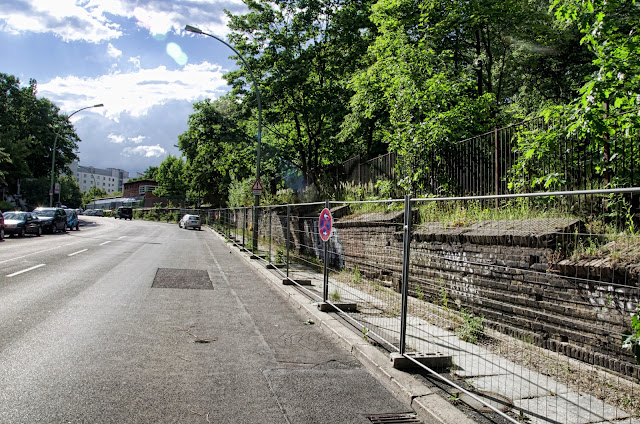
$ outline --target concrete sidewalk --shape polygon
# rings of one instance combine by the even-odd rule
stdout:
[[[229,285],[241,300],[269,347],[274,352],[272,368],[280,370],[276,373],[280,379],[277,391],[284,412],[291,422],[372,422],[368,419],[358,421],[368,415],[399,412],[413,409],[424,423],[470,424],[474,422],[453,405],[435,393],[412,375],[394,369],[388,356],[366,341],[363,336],[346,327],[343,322],[324,312],[320,312],[314,302],[293,287],[283,285],[281,277],[265,268],[264,264],[250,258],[250,254],[242,252],[231,244],[226,244],[227,253],[221,257],[216,249],[214,253],[222,271],[229,276]],[[249,267],[270,284],[258,284],[255,277],[251,278],[244,267]],[[287,302],[282,303],[274,299],[274,293]],[[344,349],[335,350],[336,340]],[[238,256],[242,256],[242,262],[238,262]]]

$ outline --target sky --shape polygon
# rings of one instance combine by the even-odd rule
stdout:
[[[239,15],[247,10],[240,0],[0,0],[0,72],[18,77],[23,85],[28,85],[30,78],[37,81],[38,97],[46,97],[60,108],[62,113],[69,114],[84,107],[102,103],[105,107],[88,109],[77,113],[71,119],[81,140],[78,153],[80,165],[102,168],[118,168],[129,172],[131,178],[152,166],[158,166],[168,154],[179,155],[178,136],[186,131],[193,103],[206,98],[218,98],[230,89],[221,75],[236,68],[232,50],[213,38],[185,32],[184,27],[188,24],[226,40],[228,34],[226,10]]]

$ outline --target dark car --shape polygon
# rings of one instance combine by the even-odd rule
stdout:
[[[3,240],[4,238],[4,220],[2,212],[0,212],[0,240]]]
[[[41,221],[35,216],[31,212],[14,211],[4,213],[5,225],[5,234],[16,235],[23,237],[28,233],[35,234],[40,237],[43,231]]]
[[[42,224],[43,231],[54,233],[60,231],[67,232],[67,216],[65,210],[61,208],[51,207],[39,207],[33,210],[33,214],[36,215]]]
[[[76,209],[65,209],[66,214],[67,218],[67,227],[69,230],[73,230],[75,228],[77,232],[79,229],[79,219],[77,214]]]
[[[114,218],[123,219],[127,219],[132,220],[133,215],[133,211],[131,207],[118,207],[114,215]]]

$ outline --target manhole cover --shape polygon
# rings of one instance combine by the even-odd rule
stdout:
[[[208,272],[204,270],[182,269],[158,268],[151,288],[165,288],[188,289],[199,289],[212,290],[213,288]]]
[[[413,412],[409,412],[405,413],[393,413],[383,414],[369,415],[365,417],[373,423],[378,424],[422,424],[422,422],[417,418],[417,414]]]

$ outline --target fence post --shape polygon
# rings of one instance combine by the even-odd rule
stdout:
[[[494,130],[494,181],[495,195],[499,195],[499,166],[498,143],[498,130],[496,127]],[[498,199],[496,199],[495,203],[496,209],[498,206]]]
[[[401,297],[402,295],[400,339],[399,354],[405,354],[406,342],[407,314],[408,304],[409,269],[411,233],[412,216],[411,200],[410,195],[406,195],[404,203],[404,215],[403,238],[403,259]]]
[[[288,279],[289,275],[289,261],[290,239],[290,206],[291,205],[287,204],[287,208],[286,227],[287,227],[286,234],[286,238],[285,242],[286,248],[286,276]]]
[[[245,247],[245,230],[247,223],[247,207],[243,208],[243,212],[242,231],[242,244],[243,250]]]
[[[269,258],[268,262],[271,263],[273,262],[271,253],[272,245],[272,218],[273,212],[271,209],[269,212],[269,238],[268,257]]]
[[[323,263],[324,267],[323,272],[323,302],[328,302],[328,251],[329,241],[327,240],[324,244],[324,252]],[[325,208],[329,209],[329,200],[325,200]]]

